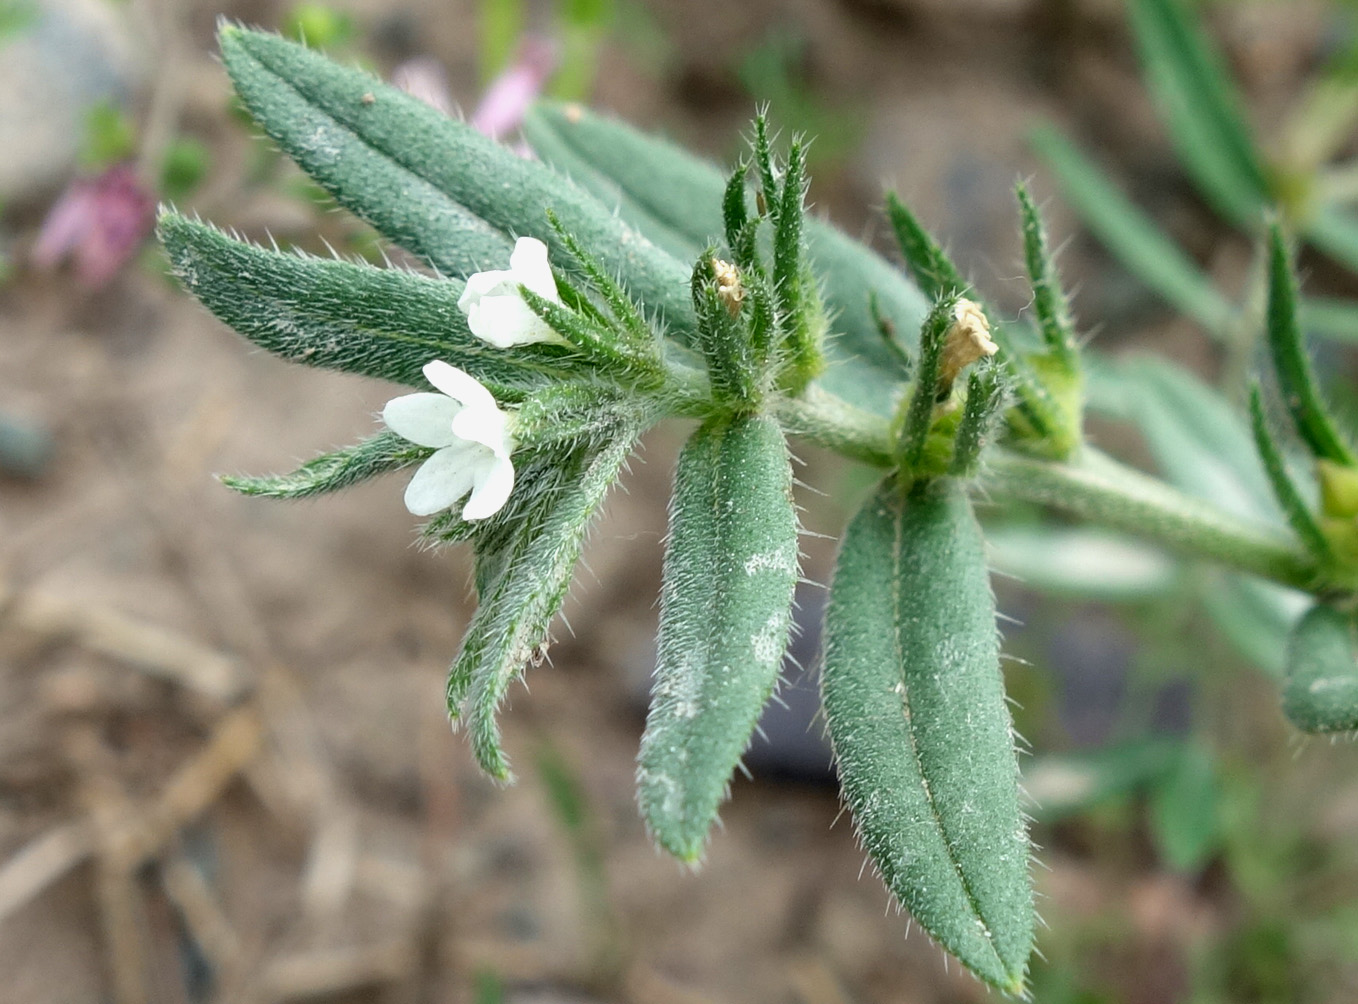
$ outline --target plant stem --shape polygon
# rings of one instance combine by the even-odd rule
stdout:
[[[1087,445],[1067,462],[1041,459],[1001,447],[990,452],[983,464],[983,485],[992,500],[1016,499],[1043,504],[1077,517],[1095,526],[1128,532],[1191,557],[1206,559],[1298,589],[1314,592],[1329,589],[1355,590],[1358,582],[1336,578],[1283,529],[1239,519],[1202,500],[1190,496]],[[890,467],[889,429],[885,418],[858,409],[813,387],[802,399],[780,401],[778,415],[788,433],[875,466]]]
[[[1002,450],[994,452],[987,461],[984,482],[991,494],[1045,504],[1084,519],[1097,526],[1133,533],[1186,555],[1212,560],[1290,586],[1309,591],[1331,585],[1325,570],[1302,546],[1277,528],[1238,519],[1204,501],[1185,495],[1159,480],[1127,466],[1088,446],[1072,461],[1057,463]]]

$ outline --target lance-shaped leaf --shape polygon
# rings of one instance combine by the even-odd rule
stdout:
[[[962,483],[943,478],[904,493],[889,479],[853,518],[843,541],[827,613],[822,695],[844,794],[862,843],[891,891],[933,938],[983,980],[1012,994],[1022,993],[1033,937],[1034,914],[1029,874],[1029,844],[1020,809],[1017,765],[999,665],[994,603],[987,575],[982,538]]]
[[[662,587],[658,661],[649,715],[639,754],[638,791],[642,815],[660,845],[685,862],[698,861],[734,770],[776,682],[788,635],[793,592],[797,576],[797,524],[791,494],[791,470],[783,434],[774,420],[761,415],[712,420],[695,432],[682,453],[678,467]]]
[[[477,761],[488,774],[499,781],[512,781],[509,761],[502,748],[496,714],[509,687],[548,640],[549,628],[565,597],[588,530],[597,511],[632,448],[637,430],[624,429],[602,450],[581,449],[558,461],[554,472],[556,484],[544,490],[540,485],[537,500],[516,522],[499,524],[500,534],[477,541],[479,606],[464,636],[460,652],[450,668],[448,686],[449,714],[466,724]]]
[[[725,232],[724,199],[728,179],[720,169],[676,145],[580,107],[544,102],[534,106],[523,124],[530,142],[541,156],[618,210],[621,217],[660,244],[659,226],[687,237],[691,258]],[[896,359],[882,340],[871,308],[875,294],[879,314],[912,341],[929,306],[925,298],[889,261],[824,220],[808,217],[805,221],[806,252],[820,279],[825,308],[832,320],[832,335],[825,346],[829,364],[818,382],[828,390],[878,414],[890,414],[898,372]]]
[[[1224,337],[1235,319],[1236,310],[1199,267],[1175,244],[1164,235],[1158,225],[1134,204],[1059,130],[1047,125],[1035,131],[1029,139],[1035,151],[1056,176],[1063,196],[1097,238],[1142,282],[1179,311],[1195,320],[1215,336]]]
[[[566,249],[544,213],[553,208],[563,227],[599,256],[605,267],[623,278],[634,297],[662,314],[675,332],[692,330],[693,316],[686,289],[687,268],[618,218],[613,209],[541,163],[517,157],[511,150],[363,71],[342,66],[276,35],[225,25],[220,29],[221,56],[246,108],[280,147],[344,206],[373,224],[380,232],[452,276],[504,266],[512,235],[541,238],[562,261]]]
[[[1241,112],[1241,105],[1221,60],[1210,48],[1200,30],[1187,17],[1178,0],[1134,0],[1127,7],[1138,42],[1146,81],[1172,136],[1176,150],[1206,199],[1221,213],[1239,224],[1253,224],[1269,197],[1267,181]]]
[[[166,211],[159,220],[159,232],[176,278],[221,320],[262,348],[292,362],[373,376],[416,387],[426,387],[421,367],[439,358],[472,374],[498,398],[516,398],[548,381],[548,373],[565,365],[558,351],[535,345],[512,353],[496,349],[472,335],[457,303],[465,284],[456,279],[434,279],[405,271],[277,252],[232,239],[214,227]]]
[[[1283,692],[1284,713],[1301,730],[1312,733],[1352,732],[1358,730],[1358,629],[1353,616],[1321,603],[1309,610],[1292,631],[1287,650],[1287,675]]]
[[[1286,242],[1279,225],[1275,222],[1270,229],[1270,261],[1267,335],[1273,362],[1285,402],[1301,436],[1317,457],[1348,467],[1358,467],[1358,459],[1346,438],[1338,431],[1322,396],[1306,350],[1297,314],[1297,289]]]
[[[318,456],[291,473],[271,476],[221,476],[222,483],[241,494],[282,499],[300,499],[339,490],[381,474],[401,469],[423,461],[433,453],[432,449],[414,444],[389,431],[384,431],[358,444]]]
[[[1258,452],[1276,499],[1293,530],[1306,547],[1318,558],[1325,560],[1330,557],[1330,547],[1299,487],[1293,479],[1282,451],[1273,436],[1267,421],[1260,387],[1256,382],[1250,389],[1250,410],[1251,424]]]

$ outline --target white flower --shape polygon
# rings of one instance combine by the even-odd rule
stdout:
[[[425,517],[449,508],[470,492],[470,497],[462,511],[462,519],[479,521],[501,510],[513,489],[515,474],[510,455],[513,448],[508,415],[498,407],[491,393],[471,375],[445,362],[434,360],[422,367],[425,376],[440,393],[414,393],[389,400],[381,415],[386,425],[399,436],[419,445],[436,448],[436,452],[423,463],[406,489],[404,501],[411,514]]]
[[[530,308],[521,296],[520,285],[555,304],[561,302],[548,260],[548,248],[536,238],[520,237],[510,257],[510,270],[496,270],[476,273],[467,278],[465,289],[457,304],[468,317],[468,325],[473,335],[498,348],[538,342],[561,342],[565,341]]]

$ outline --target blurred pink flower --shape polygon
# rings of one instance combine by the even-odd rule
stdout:
[[[480,132],[497,139],[516,128],[557,65],[557,49],[550,40],[536,36],[526,36],[521,42],[515,61],[491,82],[471,118],[470,124]],[[394,85],[446,114],[453,114],[453,105],[444,68],[438,61],[430,57],[415,57],[400,64],[391,74]]]
[[[498,138],[516,128],[556,67],[557,61],[556,47],[548,40],[537,36],[526,36],[521,43],[514,62],[490,83],[471,119],[472,127],[493,138]]]
[[[453,115],[454,108],[449,89],[447,75],[443,66],[437,59],[429,56],[418,56],[407,60],[398,65],[392,73],[392,82],[395,86],[447,115]]]
[[[130,163],[113,166],[93,178],[79,178],[72,182],[49,211],[31,255],[32,262],[40,269],[52,270],[67,258],[72,259],[78,281],[92,289],[106,285],[137,253],[154,226],[155,202],[144,189]]]

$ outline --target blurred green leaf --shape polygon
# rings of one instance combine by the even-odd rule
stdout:
[[[323,50],[339,47],[353,39],[355,32],[354,20],[347,14],[329,5],[316,2],[304,2],[293,5],[283,17],[281,28],[284,35],[313,49]]]
[[[1218,809],[1218,788],[1212,756],[1200,746],[1188,745],[1183,748],[1173,764],[1154,787],[1150,802],[1151,833],[1162,858],[1173,870],[1197,873],[1220,846],[1221,824]]]
[[[1031,134],[1030,141],[1037,154],[1056,175],[1063,196],[1103,245],[1139,279],[1177,310],[1193,319],[1218,338],[1231,326],[1237,311],[1218,291],[1211,281],[1155,223],[1121,193],[1089,159],[1054,126],[1042,126]]]
[[[986,540],[993,569],[1014,578],[1023,586],[1045,592],[1074,598],[1131,603],[1160,595],[1173,588],[1178,580],[1178,565],[1171,557],[1143,543],[1111,532],[1089,528],[1070,528],[1036,525],[987,527]]]
[[[764,39],[745,54],[738,68],[739,80],[756,102],[767,106],[778,127],[815,139],[807,148],[813,166],[841,159],[857,144],[862,131],[863,117],[826,104],[817,89],[807,80],[804,67],[807,47],[807,38],[798,32],[782,27],[773,29]]]
[[[1133,793],[1166,774],[1182,755],[1182,741],[1173,738],[1151,737],[1088,751],[1044,754],[1022,761],[1022,785],[1028,810],[1040,822],[1049,823],[1080,814],[1107,801]]]
[[[122,107],[109,100],[103,100],[90,107],[85,115],[81,151],[79,157],[80,166],[86,171],[95,172],[131,157],[135,153],[137,142],[136,128],[132,119]]]
[[[1199,569],[1194,572],[1197,582],[1196,593],[1209,617],[1240,656],[1273,678],[1281,678],[1284,669],[1287,638],[1297,619],[1306,608],[1310,599],[1303,593],[1256,579],[1215,569]]]
[[[36,0],[0,0],[0,45],[31,28],[37,20],[39,12]]]
[[[1171,134],[1178,155],[1206,199],[1225,217],[1252,230],[1270,197],[1266,174],[1250,137],[1233,84],[1220,58],[1209,46],[1200,29],[1190,19],[1177,0],[1131,0],[1128,10],[1138,43],[1146,83]]]
[[[515,49],[523,35],[526,19],[523,0],[479,0],[478,9],[479,41],[480,45],[479,58],[480,75],[483,84],[488,83],[508,66],[515,53]]]
[[[1237,516],[1276,524],[1280,515],[1246,420],[1220,394],[1179,366],[1157,357],[1137,357],[1115,363],[1102,358],[1092,367],[1089,388],[1089,408],[1131,421],[1140,429],[1161,472],[1179,489],[1207,500]]]
[[[178,137],[168,147],[163,157],[161,175],[161,197],[171,202],[184,198],[200,183],[210,167],[211,155],[205,144],[193,137]]]

